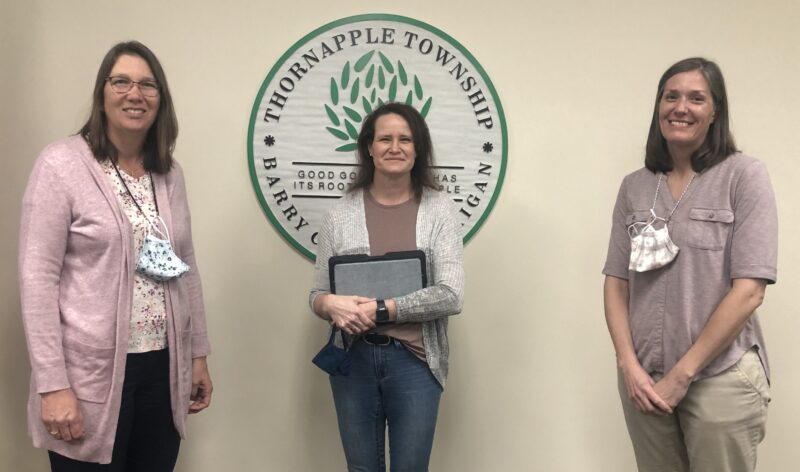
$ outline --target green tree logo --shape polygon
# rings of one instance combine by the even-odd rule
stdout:
[[[344,143],[334,149],[339,152],[350,152],[357,149],[358,126],[374,108],[388,102],[394,102],[405,94],[404,102],[419,109],[422,116],[426,118],[432,103],[432,97],[425,98],[423,87],[416,74],[411,81],[403,64],[398,60],[395,66],[382,52],[373,50],[366,53],[358,59],[352,67],[348,60],[343,67],[338,83],[335,77],[330,78],[330,103],[323,106],[332,125],[325,127],[333,136]]]

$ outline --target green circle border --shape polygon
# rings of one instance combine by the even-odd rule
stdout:
[[[278,230],[282,237],[304,256],[313,262],[316,258],[315,254],[308,250],[290,234],[286,230],[271,210],[263,194],[256,174],[253,144],[255,120],[258,116],[258,109],[269,84],[274,77],[279,71],[280,66],[303,45],[309,40],[321,33],[343,25],[371,20],[382,20],[395,21],[416,26],[434,33],[447,40],[461,52],[466,58],[470,60],[485,82],[495,103],[501,127],[502,143],[503,150],[500,173],[497,182],[495,191],[486,209],[473,227],[462,239],[465,245],[482,226],[492,211],[503,185],[507,163],[508,149],[508,138],[507,127],[503,108],[493,84],[484,69],[469,51],[459,42],[446,33],[426,23],[412,18],[399,15],[374,13],[351,16],[330,22],[313,30],[292,45],[276,62],[262,83],[254,103],[250,117],[247,136],[248,164],[252,183],[260,204],[271,223]]]

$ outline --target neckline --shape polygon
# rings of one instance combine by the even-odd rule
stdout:
[[[385,204],[378,202],[368,189],[365,189],[364,192],[367,199],[376,206],[383,209],[396,209],[410,204],[410,202],[416,202],[416,196],[412,193],[410,197],[406,200],[402,202],[394,204]]]
[[[675,200],[667,184],[666,183],[669,177],[665,172],[659,172],[658,181],[655,195],[651,211],[655,216],[655,210],[659,197],[660,188],[663,180],[666,188],[664,199],[667,201],[667,209],[671,208],[663,221],[669,222],[672,218],[681,202],[689,198],[693,188],[692,183],[699,177],[700,173],[695,172],[689,180],[678,199]]]
[[[127,172],[124,168],[114,165],[113,161],[109,158],[103,161],[103,165],[110,171],[114,171],[115,167],[119,172],[119,176],[127,180],[137,183],[141,183],[146,181],[145,179],[150,177],[150,172],[145,172],[142,176],[136,177]]]
[[[149,173],[145,171],[142,175],[138,177],[134,176],[127,172],[124,168],[117,166],[117,167],[122,175],[128,178],[133,181],[138,182],[140,182],[147,177],[149,177]]]

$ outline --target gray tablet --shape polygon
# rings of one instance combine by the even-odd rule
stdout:
[[[392,252],[382,256],[369,256],[362,254],[356,255],[334,256],[329,259],[329,270],[331,293],[342,295],[356,295],[379,299],[390,299],[408,294],[426,287],[427,281],[424,251],[419,250],[414,251]]]

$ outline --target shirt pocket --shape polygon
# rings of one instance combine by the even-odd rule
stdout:
[[[689,215],[689,219],[687,234],[687,245],[696,249],[713,250],[721,250],[724,248],[734,221],[734,214],[732,210],[721,209],[691,208]]]
[[[652,215],[651,211],[649,209],[645,210],[635,210],[631,212],[626,215],[626,226],[629,226],[634,223],[640,222],[645,222],[649,221]]]
[[[634,210],[626,214],[625,219],[625,228],[630,239],[637,235],[645,228],[647,224],[652,218],[652,214],[650,210]]]
[[[64,355],[67,373],[70,385],[77,398],[86,401],[96,403],[103,403],[107,400],[111,387],[113,372],[113,366],[116,349],[112,347],[94,347],[78,341],[64,338]]]

